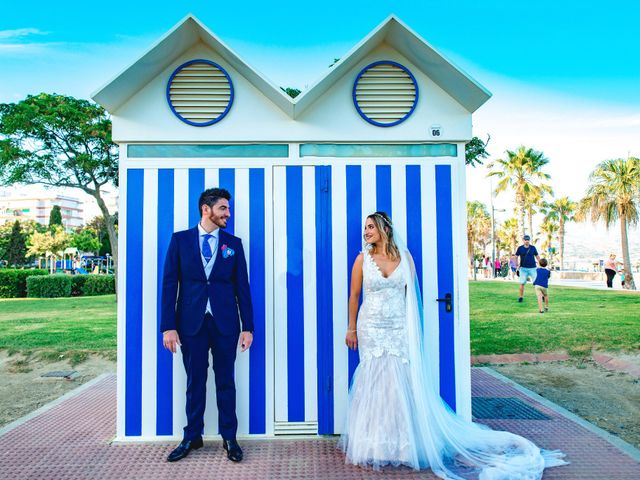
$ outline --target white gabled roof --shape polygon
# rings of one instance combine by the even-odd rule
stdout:
[[[318,81],[294,100],[244,61],[190,13],[166,34],[139,59],[92,95],[93,99],[111,112],[115,111],[196,42],[201,41],[215,51],[230,65],[282,110],[292,118],[296,118],[325,93],[344,75],[353,68],[375,48],[383,42],[395,49],[415,65],[441,88],[472,114],[492,96],[490,92],[438,52],[428,43],[392,14],[377,27],[338,62]]]
[[[140,58],[121,72],[104,86],[90,96],[112,114],[115,111],[165,69],[178,57],[200,40],[215,51],[232,67],[288,115],[293,116],[293,107],[290,97],[279,88],[250,66],[197,19],[190,13],[162,37]]]
[[[395,49],[415,65],[441,88],[468,110],[471,114],[485,103],[491,96],[490,92],[438,52],[434,48],[394,15],[391,15],[334,65],[328,73],[306,91],[295,99],[294,117],[300,114],[330,88],[337,81],[357,64],[375,48],[383,42]]]

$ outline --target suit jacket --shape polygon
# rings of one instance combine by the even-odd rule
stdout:
[[[242,331],[253,331],[253,314],[246,262],[241,239],[221,230],[219,234],[216,258],[209,278],[206,277],[201,257],[197,226],[188,230],[176,232],[172,235],[165,260],[162,285],[161,316],[160,331],[177,330],[179,335],[194,335],[201,329],[208,299],[211,304],[213,319],[219,331],[224,335],[237,334],[240,330],[240,316],[242,320]],[[222,255],[224,246],[234,251],[234,255]]]

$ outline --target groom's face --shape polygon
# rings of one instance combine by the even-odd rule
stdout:
[[[209,208],[209,218],[211,222],[212,222],[220,228],[225,228],[230,217],[230,209],[228,200],[224,199],[219,199],[213,206]]]

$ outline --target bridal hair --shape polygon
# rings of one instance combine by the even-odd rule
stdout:
[[[383,211],[378,211],[366,217],[372,220],[376,226],[380,234],[382,241],[385,246],[385,254],[394,261],[400,258],[400,252],[395,240],[393,225],[390,216]],[[374,254],[376,252],[376,245],[372,246]]]

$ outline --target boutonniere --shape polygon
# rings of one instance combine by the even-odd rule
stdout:
[[[226,244],[225,244],[221,246],[221,250],[222,252],[223,258],[227,258],[233,256],[235,253],[235,251],[227,246]]]

